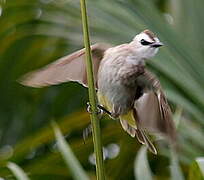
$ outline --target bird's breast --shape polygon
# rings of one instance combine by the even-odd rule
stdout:
[[[143,73],[144,69],[143,65],[140,65],[124,64],[106,64],[104,63],[100,68],[98,74],[98,88],[99,92],[105,96],[111,104],[115,104],[113,105],[121,107],[122,111],[122,112],[126,112],[132,105],[134,101],[137,88],[137,83],[136,79],[139,74]]]

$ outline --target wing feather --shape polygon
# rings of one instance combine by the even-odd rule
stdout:
[[[162,133],[163,134],[168,137],[171,141],[171,142],[175,142],[176,140],[176,133],[175,126],[173,121],[171,109],[166,98],[159,81],[153,74],[148,71],[145,71],[143,81],[146,80],[147,85],[148,89],[135,103],[135,104],[138,114],[140,121],[141,126],[149,131]]]
[[[176,140],[176,131],[175,126],[173,121],[173,117],[172,114],[171,109],[164,94],[160,89],[158,93],[157,91],[159,105],[162,119],[164,120],[164,124],[163,126],[165,127],[164,130],[167,135],[168,133],[168,135],[172,141],[173,142],[177,141]]]
[[[53,63],[50,64],[40,69],[29,73],[25,75],[20,79],[20,83],[26,86],[37,87],[37,88],[52,85],[59,84],[63,82],[74,81],[75,81],[85,86],[87,86],[86,66],[85,65],[85,49],[84,49],[77,51],[67,56],[61,58]],[[95,79],[95,83],[96,81],[98,69],[101,59],[102,60],[104,53],[109,46],[110,45],[102,44],[96,44],[91,46],[92,53],[93,57],[93,66]]]

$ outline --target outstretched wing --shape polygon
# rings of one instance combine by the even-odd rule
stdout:
[[[171,109],[163,92],[159,81],[153,74],[147,71],[145,71],[144,76],[145,80],[149,87],[141,97],[135,102],[135,106],[137,110],[138,116],[141,126],[142,127],[148,130],[148,131],[161,133],[169,138],[172,142],[176,142],[176,133],[175,126],[173,121]]]
[[[85,56],[85,49],[84,49],[77,51],[67,56],[61,58],[53,63],[50,64],[38,70],[29,73],[25,75],[20,79],[20,83],[26,86],[36,87],[36,88],[53,85],[63,83],[61,82],[75,81],[85,86],[87,86],[87,77],[86,73]],[[99,65],[101,60],[102,60],[104,53],[109,46],[110,45],[104,44],[96,44],[91,46],[91,48],[93,59],[93,65],[95,80],[95,84],[96,82],[97,74]]]

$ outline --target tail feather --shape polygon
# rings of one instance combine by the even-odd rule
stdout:
[[[142,135],[145,142],[145,143],[150,151],[154,154],[156,155],[157,153],[157,151],[155,147],[145,132],[145,131],[140,129],[139,132],[140,130],[141,135]]]
[[[137,129],[130,126],[126,120],[122,120],[121,118],[120,122],[123,128],[131,137],[135,137],[136,136],[138,140],[141,144],[145,144],[145,141],[142,134],[140,130]]]
[[[131,123],[129,123],[129,117],[128,119],[124,119],[124,117],[127,117],[127,115],[125,116],[121,116],[120,118],[120,122],[123,128],[131,137],[135,137],[136,136],[138,140],[141,144],[145,144],[152,153],[157,154],[157,151],[153,144],[146,134],[144,130],[141,129],[138,123],[139,121],[137,119],[137,113],[135,112],[133,112],[137,110],[135,109],[131,114],[134,115],[130,117],[132,117]],[[134,127],[132,121],[134,120],[135,122]],[[136,125],[137,123],[137,127]]]
[[[144,145],[145,143],[146,145],[144,138],[144,137],[139,129],[136,129],[136,136],[139,142]]]
[[[135,137],[136,133],[136,129],[130,126],[126,120],[124,120],[120,119],[120,122],[123,128],[131,137]]]

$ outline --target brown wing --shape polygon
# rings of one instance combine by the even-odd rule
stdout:
[[[67,56],[61,58],[53,63],[50,64],[40,69],[29,73],[25,75],[20,79],[20,83],[26,86],[36,87],[36,88],[53,85],[55,84],[59,84],[63,82],[74,81],[78,82],[86,87],[87,85],[86,67],[85,62],[85,49],[84,49],[77,51]],[[96,81],[98,69],[100,62],[102,59],[105,51],[109,46],[105,44],[96,44],[91,46],[92,53],[93,59],[93,65],[95,80]]]
[[[172,113],[170,107],[164,94],[161,87],[159,80],[151,73],[147,71],[145,71],[144,75],[149,87],[152,87],[144,93],[143,96],[138,99],[135,104],[140,122],[141,126],[149,131],[154,132],[158,132],[163,134],[170,138],[172,142],[176,142],[176,132],[172,116]]]
[[[153,92],[149,91],[151,92],[144,93],[142,97],[139,98],[136,102],[136,107],[137,111],[141,126],[146,128],[147,129],[152,132],[156,132],[160,131],[161,128],[160,127],[161,118],[160,113],[159,104],[157,96]]]
[[[159,104],[160,112],[162,121],[163,120],[161,123],[161,132],[163,129],[163,133],[165,133],[171,138],[172,142],[175,142],[176,140],[176,132],[175,125],[173,121],[173,118],[171,109],[164,94],[162,90],[158,90],[160,91],[157,91],[157,95]],[[163,125],[162,123],[163,122]]]

